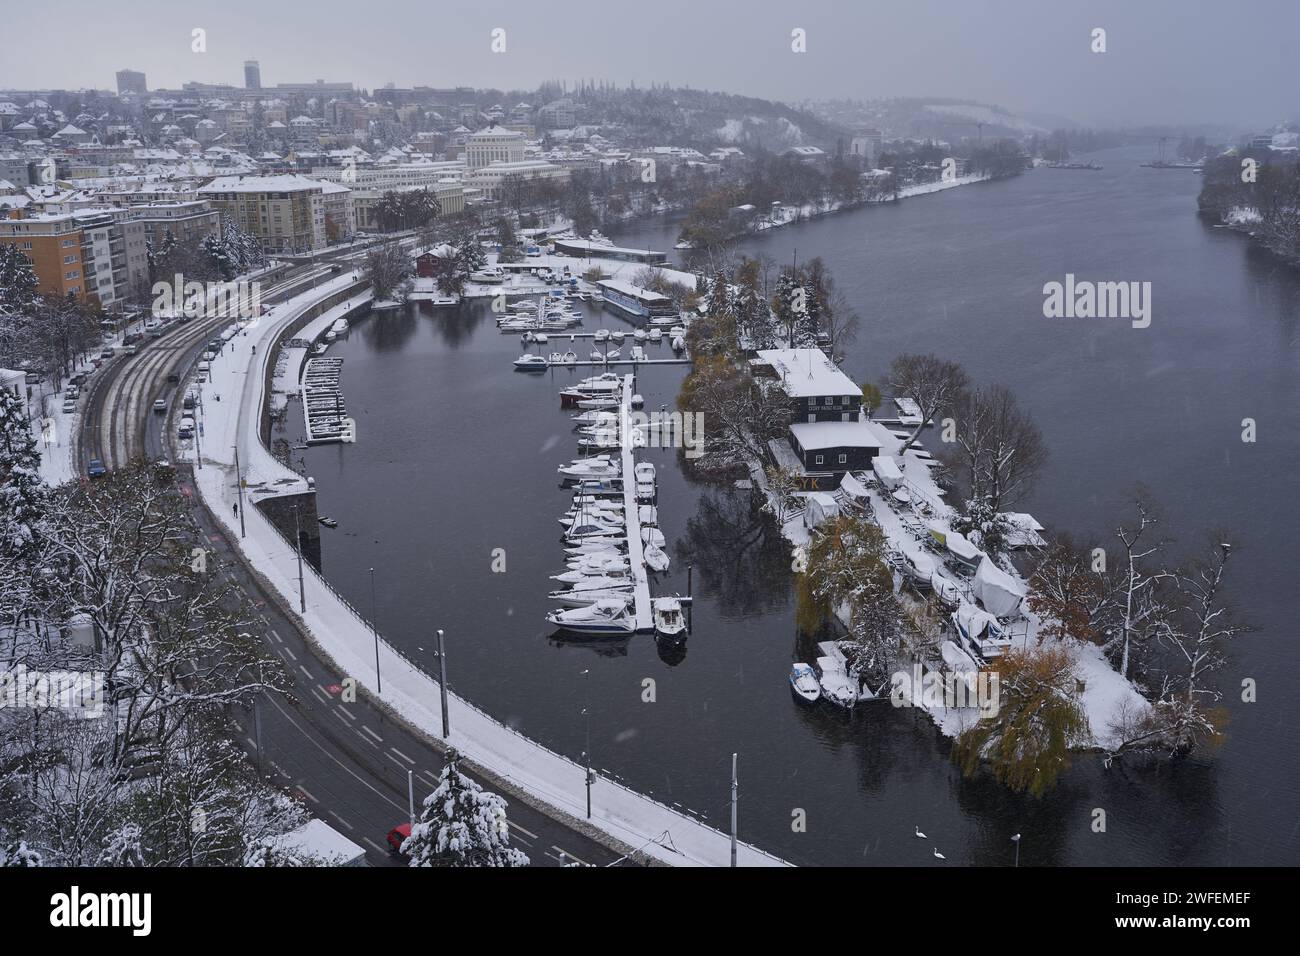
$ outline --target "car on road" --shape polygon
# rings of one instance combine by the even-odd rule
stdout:
[[[82,372],[83,373],[77,373],[68,378],[68,384],[74,386],[79,386],[85,383],[88,377],[86,373]]]
[[[163,414],[167,411],[168,405],[167,401],[162,398],[157,398],[152,405],[155,414]]]
[[[172,372],[167,375],[166,380],[168,383],[173,384],[179,383],[180,378],[179,374],[175,372]]]
[[[121,353],[130,356],[137,355],[139,350],[137,345],[133,344],[128,345],[121,346]]]
[[[103,360],[109,360],[115,357],[116,353],[113,348],[106,348],[100,352],[100,358]]]
[[[107,469],[101,460],[97,458],[91,458],[87,467],[87,473],[88,477],[93,479],[105,476],[107,473]]]
[[[398,825],[389,831],[386,839],[392,853],[399,856],[408,857],[408,855],[402,852],[401,847],[404,841],[410,837],[411,831],[411,823],[403,823]]]
[[[145,324],[145,334],[154,339],[162,336],[164,330],[163,323],[158,320],[151,320]]]

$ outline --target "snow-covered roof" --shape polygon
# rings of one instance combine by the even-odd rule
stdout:
[[[271,842],[279,849],[290,854],[299,853],[337,865],[345,864],[365,856],[363,848],[320,820],[313,819],[297,829],[274,838]]]
[[[297,174],[285,174],[276,176],[236,175],[218,177],[197,191],[202,194],[257,193],[263,192],[321,191],[323,183]]]
[[[875,431],[866,422],[855,420],[846,422],[841,421],[805,422],[790,424],[790,430],[803,450],[813,450],[837,447],[861,447],[880,448],[880,439]]]
[[[861,388],[831,361],[821,349],[809,348],[805,349],[775,349],[761,350],[756,354],[765,362],[773,367],[782,380],[782,388],[792,398],[832,395],[860,394]]]

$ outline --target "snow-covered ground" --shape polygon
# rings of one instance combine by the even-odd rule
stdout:
[[[257,508],[244,509],[247,535],[242,541],[232,507],[237,500],[233,450],[237,443],[246,477],[267,490],[258,497],[305,491],[306,481],[276,461],[258,439],[256,425],[263,400],[260,387],[276,334],[315,301],[355,280],[349,273],[277,307],[212,364],[212,382],[204,386],[203,466],[194,472],[199,493],[254,566],[295,610],[298,606],[297,555]],[[580,819],[585,815],[584,771],[578,764],[539,745],[455,695],[449,695],[451,743],[467,758],[560,811]],[[730,860],[728,836],[616,783],[602,779],[594,785],[592,824],[615,838],[668,864],[726,866]],[[311,636],[342,671],[372,690],[376,683],[373,634],[366,623],[306,564],[306,613],[300,616]],[[381,700],[433,737],[441,733],[438,685],[430,676],[384,641],[380,646]],[[787,865],[782,861],[742,842],[737,855],[740,865]],[[313,323],[330,324],[341,312],[337,308]],[[254,357],[244,343],[259,346]]]
[[[874,516],[891,546],[914,561],[935,558],[915,532],[929,523],[948,527],[955,511],[943,500],[943,492],[931,478],[930,469],[914,448],[900,456],[901,440],[877,421],[872,425],[880,440],[881,455],[901,461],[904,486],[913,503],[904,505],[879,486],[868,489]],[[1076,675],[1085,685],[1080,699],[1089,721],[1093,746],[1109,748],[1119,745],[1111,726],[1124,709],[1134,714],[1144,712],[1149,705],[1135,687],[1110,666],[1097,646],[1067,639],[1066,643],[1074,659]],[[948,708],[920,703],[946,736],[957,736],[980,716],[978,708]],[[1025,608],[1023,621],[1012,648],[1030,648],[1038,646],[1039,619]],[[795,547],[807,548],[811,536],[799,514],[783,522],[782,533]],[[754,475],[766,492],[766,483],[760,472]],[[1003,568],[1023,583],[1012,567]]]

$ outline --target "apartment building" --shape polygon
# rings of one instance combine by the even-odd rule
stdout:
[[[0,243],[17,246],[31,260],[42,294],[60,297],[71,297],[84,301],[88,298],[82,258],[82,229],[74,216],[43,214],[21,219],[0,220]]]
[[[182,242],[200,241],[207,236],[221,233],[220,213],[206,200],[162,201],[130,206],[130,211],[143,228],[145,240],[159,247],[168,233]]]
[[[259,240],[264,251],[271,253],[306,252],[326,247],[325,205],[323,183],[297,174],[271,176],[238,175],[218,177],[197,191],[200,198],[210,201],[223,217],[229,217],[247,233]]]
[[[15,245],[31,259],[41,292],[61,297],[69,296],[109,311],[119,311],[148,277],[147,248],[144,225],[133,218],[130,209],[98,208],[58,214],[43,214],[26,218],[0,221],[0,242]]]
[[[361,188],[353,191],[352,196],[353,207],[357,229],[363,231],[382,231],[376,211],[376,207],[386,193],[408,191],[418,189],[428,189],[438,198],[442,216],[449,216],[464,211],[466,199],[465,189],[459,181],[448,180],[429,184],[378,189],[374,188]]]

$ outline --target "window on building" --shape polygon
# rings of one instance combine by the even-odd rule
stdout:
[[[824,455],[816,455],[814,460],[815,464],[819,465],[823,464],[824,460]]]
[[[847,464],[847,454],[840,454],[838,457],[838,462],[841,464]]]

